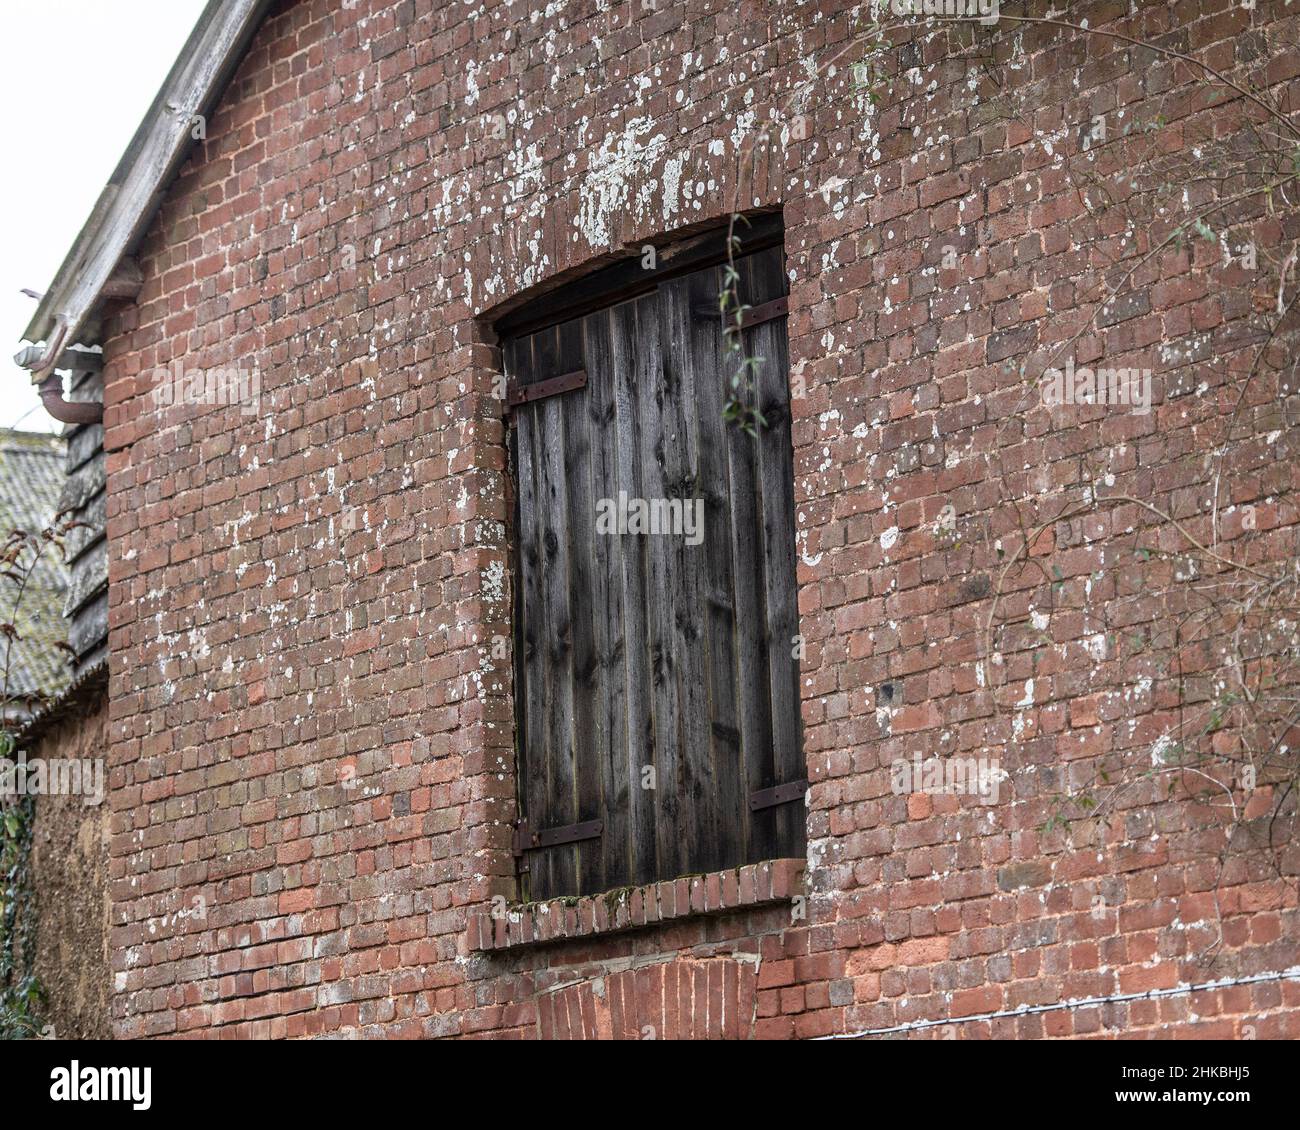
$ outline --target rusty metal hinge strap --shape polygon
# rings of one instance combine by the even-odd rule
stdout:
[[[587,386],[587,374],[585,370],[577,370],[527,385],[520,385],[511,380],[508,388],[507,407],[512,409],[521,405]]]
[[[770,302],[740,311],[740,326],[744,329],[750,329],[763,323],[788,314],[788,296],[784,296]]]
[[[808,788],[808,780],[802,779],[752,792],[749,799],[749,806],[752,812],[788,803],[802,799]]]
[[[784,296],[767,303],[742,309],[739,313],[739,328],[750,329],[771,320],[788,314],[788,296]],[[719,319],[723,317],[722,311],[716,307],[708,306],[696,306],[691,310],[695,317]],[[737,329],[737,313],[733,311],[727,314],[727,327],[732,330]]]
[[[512,847],[514,856],[520,856],[526,851],[536,850],[576,842],[600,838],[603,831],[603,821],[595,820],[544,829],[535,832],[530,829],[527,819],[523,819],[515,825]]]

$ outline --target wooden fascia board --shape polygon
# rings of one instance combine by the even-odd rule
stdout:
[[[163,199],[170,181],[183,163],[191,141],[194,116],[210,111],[234,72],[253,34],[275,0],[209,0],[186,44],[32,318],[24,336],[26,341],[49,341],[60,323],[66,328],[65,343],[77,343],[79,333],[120,262],[147,228]]]

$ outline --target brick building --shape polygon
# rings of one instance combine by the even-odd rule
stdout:
[[[1199,0],[1003,5],[995,20],[951,21],[868,5],[583,0],[446,5],[420,0],[213,0],[27,333],[38,380],[79,364],[64,349],[102,346],[108,715],[56,740],[104,740],[109,769],[104,997],[115,1036],[1011,1037],[1300,1035],[1291,719],[1268,705],[1292,683],[1296,549],[1295,214],[1284,145],[1299,139],[1297,17],[1287,4]],[[690,558],[579,534],[604,453],[630,451],[683,504],[725,448],[729,595],[690,603]],[[722,417],[733,341],[757,375],[731,392],[765,412],[754,436]],[[1083,371],[1138,374],[1119,389],[1072,395]],[[588,440],[582,428],[628,419],[631,448]],[[600,572],[620,577],[621,612],[596,615]]]

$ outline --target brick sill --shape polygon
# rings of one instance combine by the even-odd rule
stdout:
[[[801,892],[805,860],[788,858],[762,862],[728,870],[616,890],[600,894],[512,905],[497,919],[488,908],[471,912],[467,939],[471,951],[502,951],[569,940],[592,938],[671,923],[698,916],[720,914],[787,901]]]

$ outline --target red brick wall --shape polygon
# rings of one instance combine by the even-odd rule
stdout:
[[[1295,890],[1242,863],[1219,873],[1214,815],[1145,786],[1095,841],[1039,832],[1066,775],[1114,753],[1145,762],[1177,711],[1166,679],[1106,641],[1118,626],[1160,621],[1169,565],[1120,553],[1157,520],[1134,504],[1050,522],[1095,477],[1172,512],[1204,541],[1209,449],[1251,313],[1249,279],[1207,279],[1209,258],[1171,252],[1133,280],[1143,297],[1080,342],[1079,361],[1133,359],[1201,334],[1193,360],[1160,364],[1152,414],[1025,406],[1013,363],[1037,372],[1078,323],[1111,222],[1089,219],[1059,160],[1079,156],[1083,122],[1190,84],[1190,70],[1094,37],[1003,23],[965,51],[931,38],[894,57],[880,106],[847,89],[851,19],[834,4],[488,3],[482,12],[427,0],[281,3],[258,36],[142,246],[145,292],[110,325],[106,396],[111,550],[112,1020],[117,1035],[818,1035],[930,1023],[925,1036],[1064,1036],[1122,1032],[1300,1035],[1298,981],[1273,979],[1146,1000],[1067,1004],[1294,969],[1298,962]],[[795,429],[809,831],[806,919],[779,905],[713,913],[614,935],[484,954],[469,945],[470,914],[513,892],[508,825],[513,818],[511,670],[488,647],[510,628],[505,451],[487,312],[662,232],[723,218],[739,205],[785,207]],[[1247,439],[1231,451],[1232,501],[1269,515],[1250,539],[1255,561],[1279,561],[1294,543],[1294,440],[1274,376],[1249,400]],[[1219,0],[1163,5],[1071,4],[1071,18],[1168,40],[1230,68],[1249,64],[1250,29],[1266,17]],[[1009,775],[997,804],[891,793],[892,760],[941,751],[998,756]],[[190,367],[257,366],[262,392],[255,414],[223,405],[156,408],[147,373],[180,358]],[[756,123],[808,83],[807,128],[748,160]],[[980,635],[996,596],[998,624],[1050,608],[1046,640],[999,633],[1000,663],[985,662]],[[1043,571],[1004,568],[1026,507]],[[1258,211],[1261,239],[1295,238],[1294,219]],[[1223,934],[1213,967],[1196,959],[1218,932],[1215,887]],[[954,537],[933,531],[945,504],[958,516]],[[1245,119],[1237,101],[1219,114],[1229,132]],[[1274,82],[1300,71],[1293,55],[1273,67]],[[1209,393],[1170,396],[1178,379]]]

